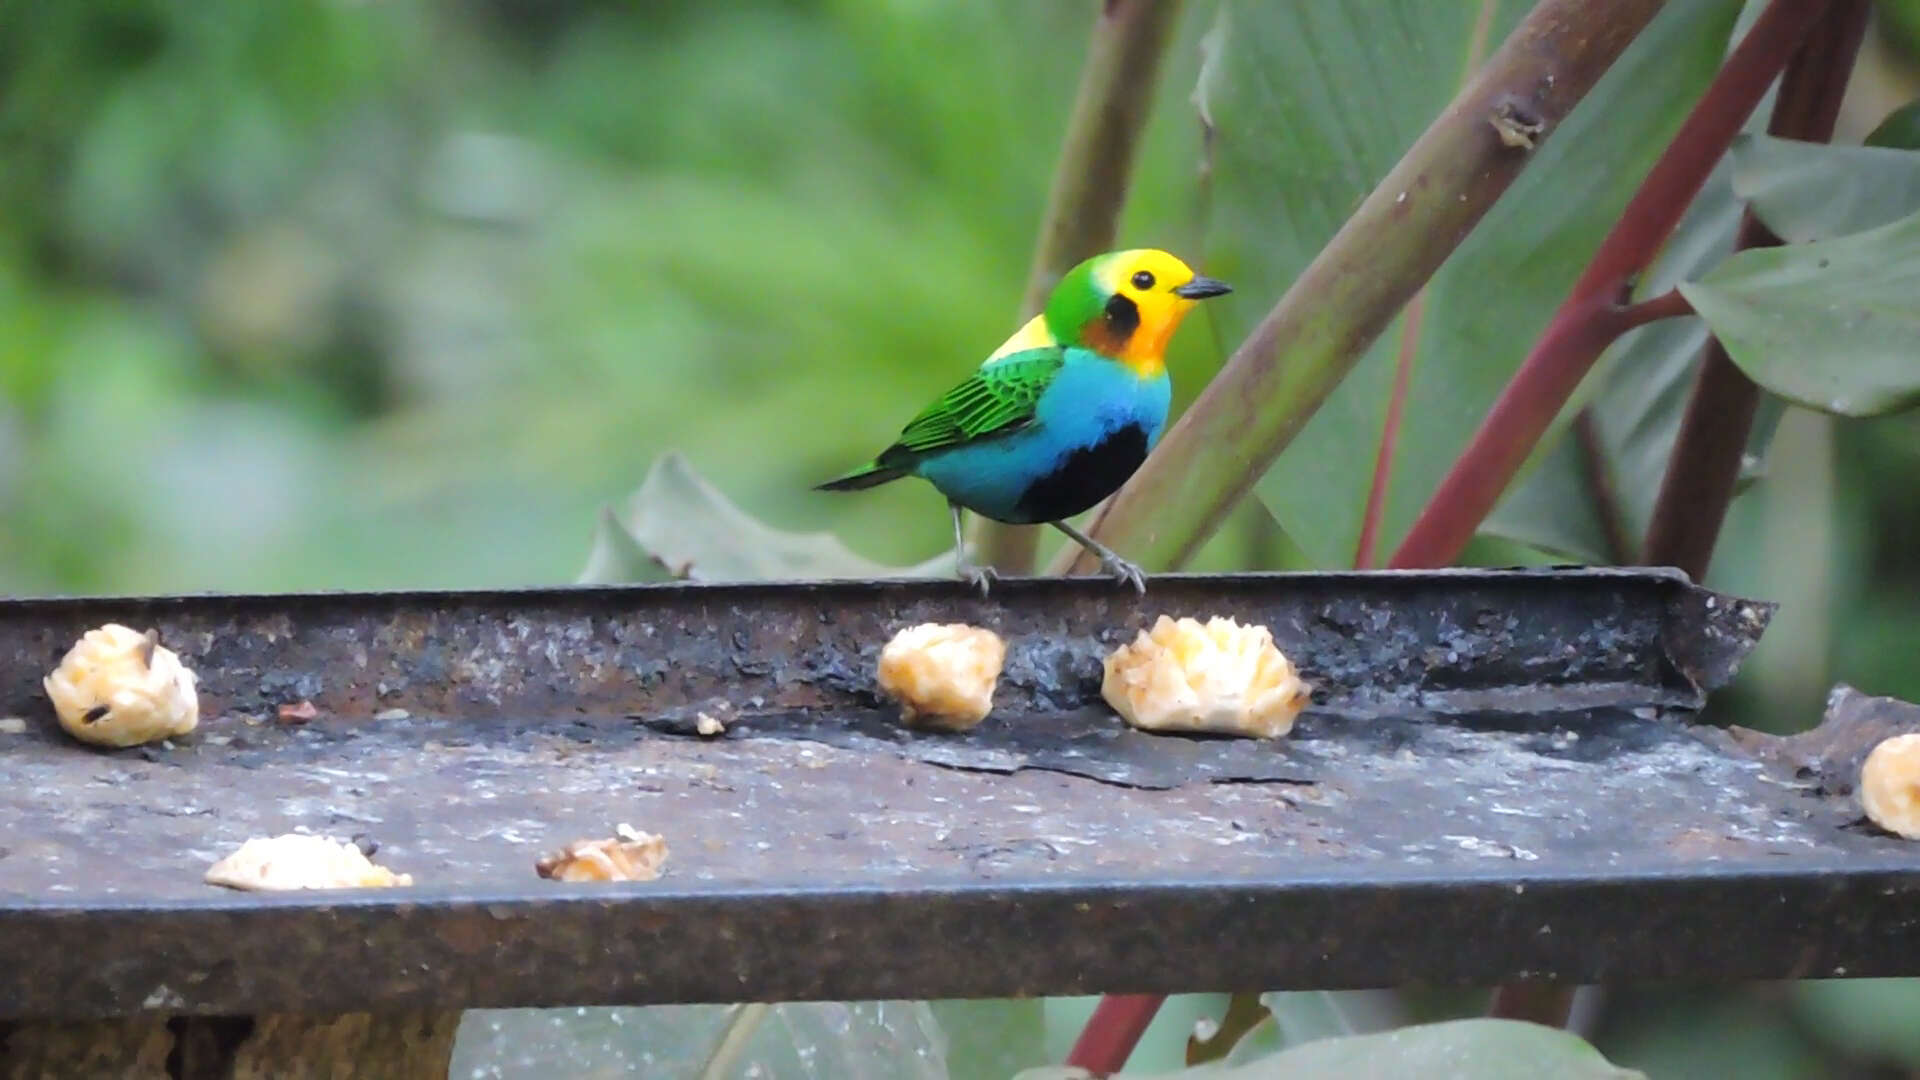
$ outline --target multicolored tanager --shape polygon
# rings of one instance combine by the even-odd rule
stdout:
[[[1187,264],[1163,250],[1136,249],[1095,256],[1064,275],[1042,311],[997,349],[973,375],[924,410],[869,464],[818,487],[831,492],[862,489],[911,475],[930,481],[950,504],[960,576],[985,593],[994,572],[967,560],[961,524],[961,509],[1012,524],[1050,524],[1099,557],[1107,572],[1144,593],[1141,569],[1064,520],[1090,508],[1126,482],[1158,440],[1169,409],[1170,383],[1162,357],[1170,337],[1197,301],[1230,292],[1228,284],[1196,274]]]

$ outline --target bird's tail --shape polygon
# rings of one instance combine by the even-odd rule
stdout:
[[[898,479],[908,474],[905,469],[872,463],[835,479],[816,485],[815,490],[830,491],[852,491],[872,487]]]

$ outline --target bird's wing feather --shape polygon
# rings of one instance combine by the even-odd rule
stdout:
[[[894,448],[918,455],[956,446],[1021,428],[1032,421],[1038,400],[1065,360],[1061,349],[1054,345],[1003,357],[979,370],[909,422]]]

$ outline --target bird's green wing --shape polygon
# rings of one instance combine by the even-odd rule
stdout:
[[[890,453],[906,452],[916,456],[1015,430],[1031,422],[1037,402],[1065,360],[1059,347],[1044,347],[1005,356],[984,366],[913,419],[905,428]]]

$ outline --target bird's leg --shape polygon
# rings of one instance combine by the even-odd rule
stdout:
[[[954,529],[956,562],[958,576],[985,597],[989,592],[991,582],[998,576],[992,566],[975,566],[969,560],[966,549],[961,508],[958,504],[950,501],[949,505]]]
[[[1089,552],[1096,554],[1100,559],[1103,569],[1115,577],[1119,583],[1132,585],[1137,592],[1144,595],[1145,589],[1145,576],[1138,566],[1126,560],[1109,548],[1081,532],[1064,521],[1053,521],[1052,524]]]

